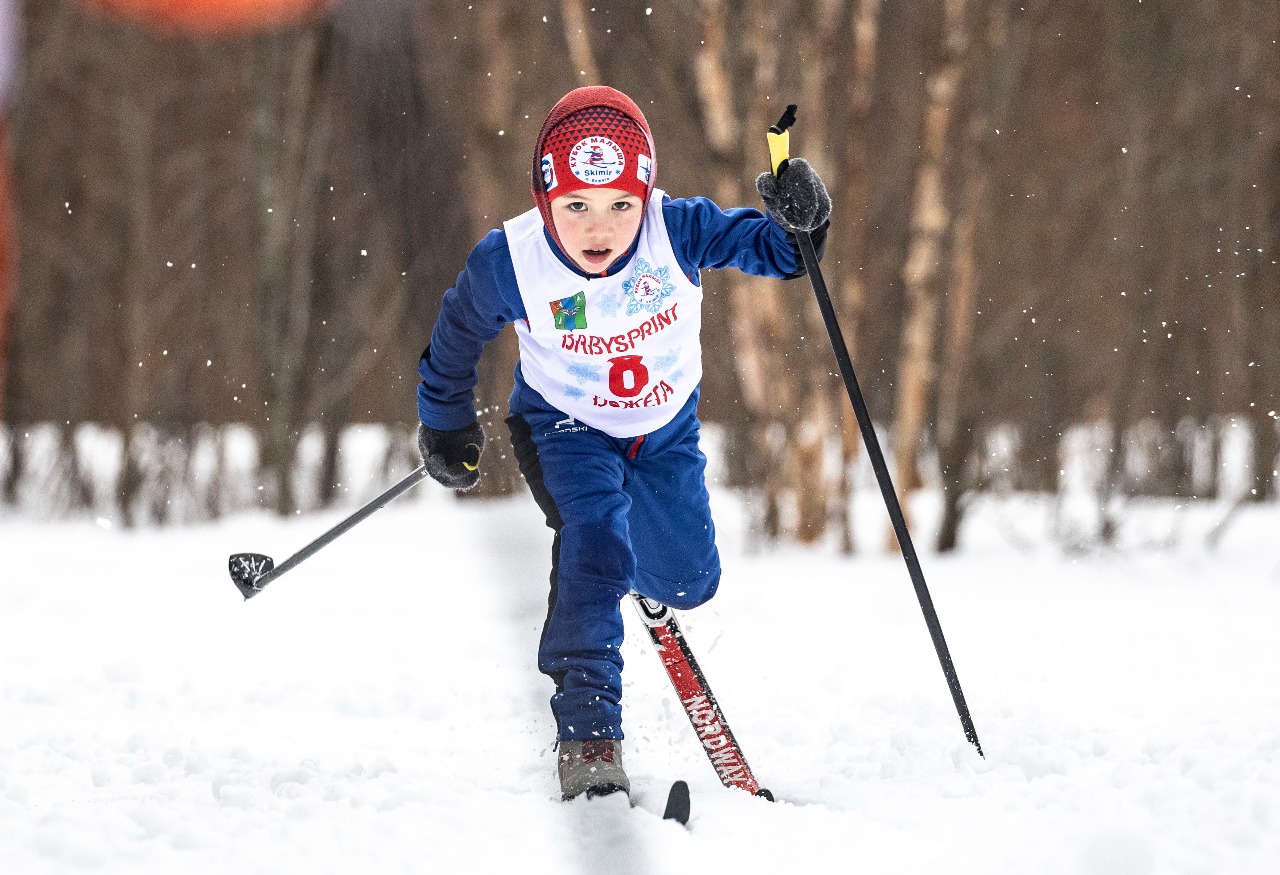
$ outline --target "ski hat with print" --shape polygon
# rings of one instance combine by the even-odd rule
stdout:
[[[572,90],[554,106],[543,124],[536,143],[532,175],[532,193],[547,229],[557,244],[561,246],[552,218],[550,202],[559,196],[585,188],[598,187],[616,188],[639,197],[646,206],[654,187],[656,164],[652,135],[643,113],[631,99],[618,90],[605,86],[590,86]]]

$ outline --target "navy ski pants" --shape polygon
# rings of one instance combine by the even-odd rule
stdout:
[[[698,448],[697,391],[671,423],[648,435],[618,439],[569,418],[524,386],[507,421],[520,469],[554,533],[549,605],[538,654],[539,669],[556,683],[551,703],[560,739],[621,738],[621,687],[623,624],[619,602],[632,590],[676,609],[686,609],[705,603],[716,591],[721,572],[704,477],[706,458]]]

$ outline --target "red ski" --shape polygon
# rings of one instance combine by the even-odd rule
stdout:
[[[681,703],[703,748],[722,783],[773,801],[772,792],[761,787],[752,772],[686,640],[675,614],[669,607],[632,592],[631,596],[643,620]]]

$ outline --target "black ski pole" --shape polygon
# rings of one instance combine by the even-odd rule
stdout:
[[[330,529],[276,567],[271,557],[255,553],[233,553],[229,559],[229,570],[233,581],[246,600],[261,592],[268,583],[286,573],[427,477],[427,468],[423,465]]]
[[[805,231],[795,232],[803,262],[817,300],[855,415],[912,582],[966,737],[976,748],[980,756],[984,755],[910,535],[887,465],[856,377],[850,355],[824,280],[810,232]],[[789,128],[795,123],[797,106],[789,105],[778,123],[770,128],[768,134],[772,170],[776,177],[781,174],[789,157]]]

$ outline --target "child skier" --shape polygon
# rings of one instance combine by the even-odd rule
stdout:
[[[418,444],[431,477],[451,489],[467,489],[477,483],[485,436],[476,418],[473,395],[482,348],[509,322],[515,325],[520,353],[507,421],[519,467],[554,534],[548,611],[539,646],[538,665],[556,684],[551,706],[558,728],[558,771],[563,798],[630,791],[621,756],[622,599],[632,590],[678,610],[700,606],[715,594],[720,575],[696,416],[701,371],[699,270],[732,266],[750,274],[788,279],[804,275],[792,231],[810,231],[820,248],[831,207],[823,182],[803,159],[791,159],[780,177],[765,173],[756,182],[769,214],[750,209],[722,210],[706,198],[671,199],[655,188],[656,154],[646,118],[631,99],[610,87],[578,88],[559,100],[541,127],[533,158],[532,185],[535,208],[492,231],[473,249],[453,288],[449,289],[420,365]]]

